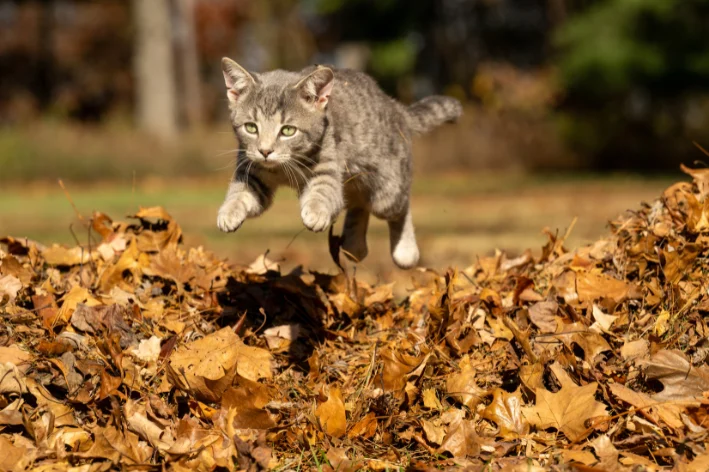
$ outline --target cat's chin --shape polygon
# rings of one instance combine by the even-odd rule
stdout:
[[[260,161],[255,161],[260,168],[271,171],[277,170],[280,166],[280,161],[272,160],[264,160]]]

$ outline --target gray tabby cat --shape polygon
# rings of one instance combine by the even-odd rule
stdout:
[[[233,128],[239,143],[236,168],[224,202],[218,212],[218,227],[225,232],[237,231],[246,218],[259,216],[271,205],[276,187],[287,186],[296,189],[299,195],[302,221],[308,229],[318,232],[327,229],[343,209],[347,209],[343,233],[343,248],[351,259],[362,260],[368,253],[366,237],[370,213],[388,222],[393,261],[401,268],[412,268],[418,263],[419,255],[409,203],[412,174],[411,137],[459,117],[462,112],[461,104],[453,98],[438,96],[428,97],[408,107],[387,96],[369,76],[360,72],[316,66],[297,72],[278,70],[257,74],[248,72],[232,60],[225,57],[222,61]]]

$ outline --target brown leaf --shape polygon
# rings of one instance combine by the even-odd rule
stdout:
[[[521,414],[521,409],[522,401],[520,392],[510,393],[498,388],[493,391],[493,397],[492,401],[481,414],[482,417],[494,422],[499,428],[498,436],[508,439],[515,439],[522,435],[527,434],[529,430],[529,426]]]
[[[601,273],[591,272],[578,272],[576,275],[576,287],[580,302],[591,302],[603,298],[610,298],[618,304],[626,299],[633,293],[631,285],[625,281],[617,279]]]
[[[472,458],[478,456],[480,452],[479,438],[475,430],[474,421],[459,419],[450,424],[444,440],[439,448],[439,452],[449,452],[455,458]]]
[[[644,366],[646,376],[650,379],[659,380],[665,388],[660,392],[653,395],[653,399],[661,401],[670,400],[684,400],[701,399],[704,392],[709,391],[709,367],[705,365],[694,368],[680,351],[672,350],[661,350],[656,353],[648,360],[639,360],[637,365]]]
[[[557,314],[558,310],[558,303],[551,301],[543,301],[532,305],[529,309],[529,317],[532,323],[539,328],[542,333],[556,333],[562,320]]]
[[[609,385],[610,392],[620,400],[633,406],[639,409],[639,414],[656,424],[659,424],[659,419],[671,428],[682,428],[683,426],[680,416],[685,407],[667,402],[658,402],[648,395],[641,392],[637,392],[617,383],[614,383]]]
[[[331,387],[328,393],[327,400],[319,404],[315,413],[324,432],[335,438],[339,438],[345,435],[346,431],[346,418],[345,409],[340,389],[335,387]]]
[[[32,300],[34,308],[42,318],[43,322],[43,326],[47,329],[51,329],[54,325],[58,312],[58,307],[55,299],[52,294],[42,295],[37,294],[32,296]]]
[[[5,347],[0,347],[0,365],[3,364],[9,363],[16,366],[21,373],[25,373],[30,366],[30,362],[35,358],[32,354],[22,349],[17,344],[13,344]]]
[[[469,357],[465,356],[459,365],[461,371],[449,375],[446,386],[448,394],[457,399],[463,404],[469,408],[474,409],[476,405],[480,403],[487,392],[478,386],[475,380],[476,373],[473,367],[471,366]]]
[[[0,305],[7,303],[7,302],[12,303],[16,298],[19,292],[22,288],[22,283],[19,279],[12,275],[5,275],[0,277]]]
[[[446,432],[446,428],[439,424],[434,424],[433,422],[426,420],[421,420],[422,427],[426,436],[426,437],[429,442],[438,446],[442,444],[445,438]]]
[[[226,390],[230,387],[237,373],[247,379],[255,381],[264,378],[271,378],[271,355],[266,350],[245,345],[236,335],[231,328],[225,328],[195,341],[182,346],[174,351],[168,362],[168,377],[173,385],[184,390],[188,390],[199,398],[208,401],[218,401]]]
[[[529,423],[541,429],[553,428],[564,433],[572,441],[579,441],[591,432],[586,425],[586,421],[595,417],[609,416],[604,405],[595,400],[594,396],[597,389],[597,383],[592,383],[579,387],[567,381],[557,393],[550,392],[544,388],[536,388],[535,407],[522,407],[522,414]]]
[[[360,437],[364,439],[368,439],[375,435],[376,433],[378,425],[375,413],[374,412],[370,412],[353,426],[347,434],[348,438],[352,439]]]
[[[0,435],[0,450],[3,454],[0,454],[0,471],[14,472],[18,470],[24,470],[27,465],[29,465],[31,458],[27,457],[29,450],[24,447],[17,447],[4,435]]]
[[[406,384],[406,375],[412,372],[422,362],[423,356],[416,357],[405,354],[396,350],[386,349],[381,352],[381,357],[383,361],[383,374],[382,372],[384,390],[388,392],[399,391],[403,390]]]

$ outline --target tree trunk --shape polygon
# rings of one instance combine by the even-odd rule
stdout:
[[[134,60],[134,70],[136,86],[136,110],[137,122],[142,129],[166,139],[174,137],[177,133],[177,109],[170,6],[170,0],[133,0],[133,9],[136,32]]]
[[[200,85],[201,81],[200,76],[199,59],[195,29],[194,11],[195,7],[195,0],[177,0],[178,22],[178,57],[180,77],[182,113],[188,126],[193,127],[200,125],[202,121],[202,106]]]

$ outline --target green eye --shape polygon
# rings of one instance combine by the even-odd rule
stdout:
[[[258,130],[258,129],[255,123],[253,123],[249,122],[244,125],[247,132],[252,134],[256,134]]]
[[[294,135],[296,131],[296,129],[294,126],[290,126],[286,125],[281,128],[281,134],[284,136],[289,137]]]

